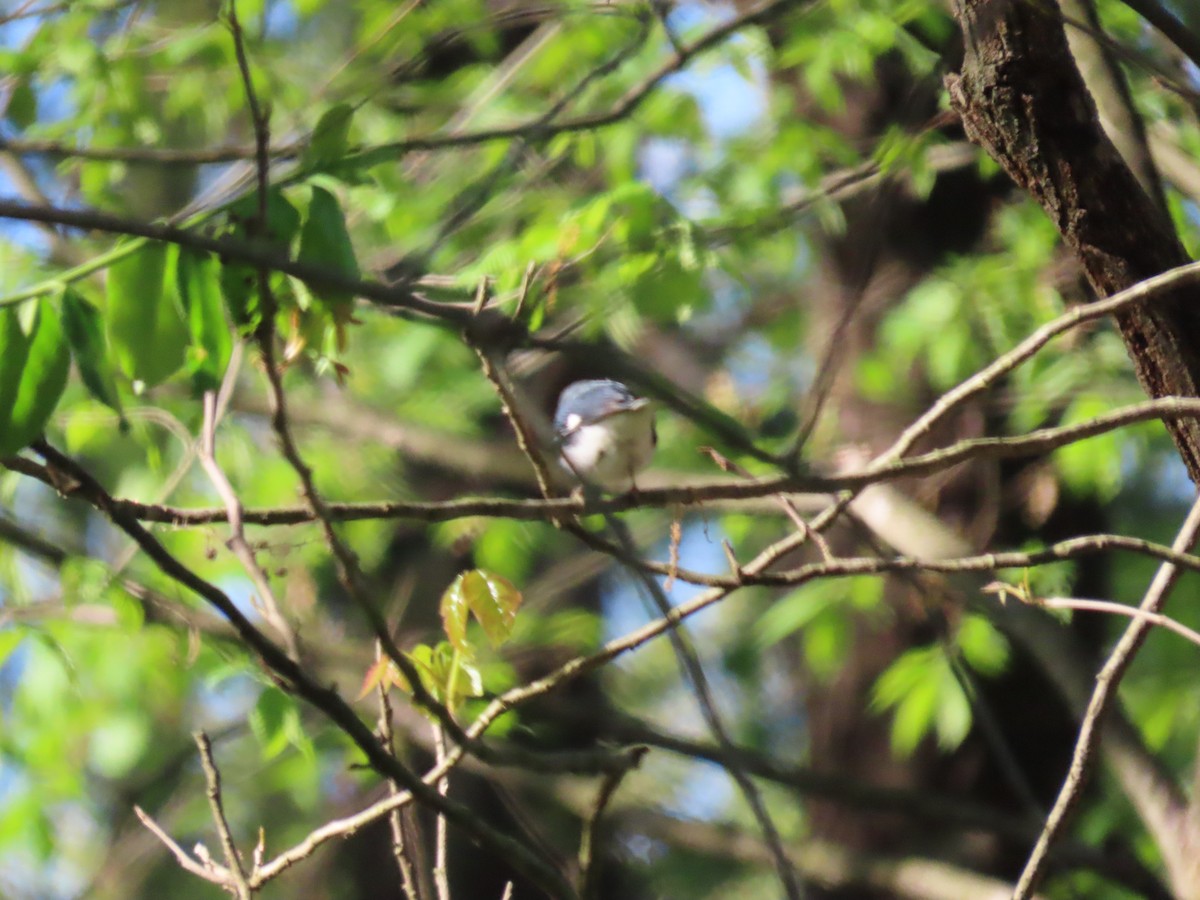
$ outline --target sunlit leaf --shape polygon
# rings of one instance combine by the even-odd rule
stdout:
[[[331,192],[314,185],[307,215],[301,233],[299,257],[304,262],[323,267],[333,273],[352,279],[359,278],[359,269],[340,204]],[[343,291],[311,285],[315,297],[328,303],[337,321],[342,324],[350,319],[353,297]]]
[[[345,154],[351,121],[355,110],[350,104],[340,103],[331,107],[323,113],[313,131],[310,141],[303,154],[302,165],[307,169],[315,169],[326,163],[338,160]]]
[[[123,427],[127,427],[114,375],[114,365],[110,356],[102,317],[99,311],[72,288],[68,286],[62,293],[63,326],[80,378],[93,397],[118,413]]]
[[[129,774],[147,749],[150,737],[150,724],[146,715],[130,710],[124,710],[108,716],[93,729],[89,735],[88,754],[88,764],[106,778],[117,779]]]
[[[220,385],[232,354],[232,336],[221,295],[219,262],[212,255],[181,248],[177,264],[177,282],[180,297],[192,340],[188,350],[188,368],[197,391],[216,390]]]
[[[1002,633],[986,619],[978,615],[967,615],[959,625],[955,637],[956,644],[966,663],[973,669],[985,675],[996,675],[1004,669],[1008,659],[1008,642]]]
[[[274,687],[264,687],[249,717],[250,728],[259,742],[263,759],[273,759],[289,746],[294,744],[300,730],[299,713],[294,700],[284,692]]]
[[[406,692],[411,692],[411,686],[403,674],[391,659],[386,656],[382,656],[368,668],[359,693],[356,699],[361,700],[377,688],[382,687],[385,691],[393,687],[397,687]]]
[[[510,582],[501,576],[481,569],[472,569],[460,574],[444,593],[439,606],[447,636],[453,647],[470,655],[471,649],[466,632],[468,616],[472,614],[482,627],[490,643],[496,646],[506,641],[511,634],[522,599],[520,591]]]
[[[221,233],[223,237],[240,243],[255,242],[285,257],[289,255],[289,248],[300,227],[300,214],[278,187],[273,187],[267,192],[265,226],[260,221],[262,212],[257,193],[252,191],[232,205],[227,214],[227,222]],[[261,322],[261,310],[259,292],[259,273],[251,266],[222,259],[220,275],[220,286],[231,321],[244,335],[253,332]],[[286,283],[280,278],[271,278],[269,283],[273,291]]]
[[[109,268],[107,282],[107,307],[105,312],[109,342],[118,365],[129,378],[151,388],[164,381],[183,366],[188,340],[188,333],[178,307],[176,289],[172,277],[168,277],[169,249],[166,245],[151,242],[119,260]]]
[[[14,360],[21,359],[19,375],[4,364],[0,373],[5,379],[16,378],[14,391],[12,382],[0,389],[0,402],[10,397],[8,408],[0,407],[0,454],[13,453],[40,435],[64,390],[68,373],[70,356],[58,313],[48,301],[34,304],[25,304],[35,312],[30,330],[24,331],[17,323],[22,312],[11,307],[0,310],[0,317],[13,319],[12,323],[0,324],[0,356],[6,356],[11,352]]]
[[[466,631],[470,611],[467,597],[463,589],[466,572],[459,575],[443,593],[439,606],[439,612],[442,618],[444,631],[452,646],[463,652],[470,652]]]

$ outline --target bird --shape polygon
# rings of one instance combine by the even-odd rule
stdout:
[[[563,465],[587,486],[613,493],[637,490],[635,476],[651,461],[657,442],[654,409],[649,399],[636,396],[626,385],[610,379],[581,380],[570,384],[560,394],[554,420],[555,429]]]

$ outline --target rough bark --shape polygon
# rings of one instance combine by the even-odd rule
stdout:
[[[1092,100],[1074,64],[1057,10],[1048,5],[1009,0],[954,0],[955,13],[964,33],[965,55],[960,74],[946,76],[952,104],[960,114],[968,137],[986,149],[1020,187],[1040,203],[1080,262],[1097,296],[1107,297],[1146,278],[1190,261],[1167,216],[1150,200],[1103,131]],[[1142,386],[1149,396],[1196,396],[1200,379],[1200,290],[1185,287],[1116,318]],[[1200,422],[1182,420],[1167,426],[1194,482],[1200,482]]]

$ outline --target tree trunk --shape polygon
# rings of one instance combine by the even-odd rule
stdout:
[[[1094,104],[1071,57],[1059,13],[1052,6],[1009,0],[955,0],[954,6],[964,34],[965,56],[960,74],[946,76],[952,105],[960,113],[967,136],[986,149],[1018,184],[1040,203],[1077,257],[1097,295],[1106,297],[1162,272],[1190,261],[1169,219],[1146,194],[1101,127]],[[1195,397],[1200,380],[1200,289],[1184,286],[1115,317],[1143,388],[1150,397],[1175,396]],[[1200,422],[1180,420],[1166,424],[1194,482],[1200,481]]]

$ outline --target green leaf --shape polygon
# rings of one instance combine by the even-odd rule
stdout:
[[[321,266],[332,272],[353,279],[359,278],[360,272],[340,205],[332,193],[318,186],[314,186],[307,216],[302,229],[298,254],[301,261]],[[353,296],[342,291],[332,290],[314,285],[312,289],[314,296],[328,304],[337,322],[342,325],[350,319]]]
[[[469,608],[463,588],[465,573],[460,573],[443,594],[439,606],[439,611],[443,621],[443,628],[451,645],[462,652],[470,652],[470,646],[467,639],[466,630],[469,614]]]
[[[972,724],[972,713],[969,700],[958,681],[947,666],[938,695],[935,719],[935,729],[939,746],[946,751],[950,751],[959,746],[966,737]]]
[[[94,398],[119,413],[122,429],[127,428],[114,375],[114,368],[110,358],[101,313],[72,288],[66,287],[62,293],[63,327],[82,382]]]
[[[517,611],[522,601],[522,594],[513,584],[503,577],[481,569],[475,569],[463,574],[463,592],[467,597],[467,602],[493,646],[497,646],[505,642],[511,635]]]
[[[181,248],[176,271],[179,293],[191,337],[191,344],[188,349],[188,368],[197,392],[218,389],[222,381],[232,353],[232,337],[222,301],[220,279],[221,266],[213,255]]]
[[[272,187],[267,194],[265,235],[260,235],[255,225],[259,215],[258,194],[251,193],[234,203],[228,211],[228,222],[221,235],[244,244],[250,242],[250,234],[255,234],[257,241],[266,243],[267,247],[283,256],[288,255],[291,242],[300,227],[300,214],[277,187]],[[220,286],[232,323],[243,333],[249,333],[257,328],[262,320],[258,294],[258,274],[252,266],[223,261],[220,273]]]
[[[439,608],[450,644],[457,650],[468,655],[472,654],[472,647],[467,636],[466,629],[469,614],[473,614],[494,647],[500,645],[511,636],[522,597],[520,591],[508,580],[496,574],[479,569],[472,569],[460,574],[444,593]]]
[[[323,113],[313,131],[310,141],[303,154],[301,164],[304,169],[316,169],[327,163],[337,161],[345,155],[351,121],[355,110],[350,104],[340,103],[331,107]]]
[[[10,306],[0,309],[0,440],[7,433],[29,347],[29,340],[21,326],[18,309]]]
[[[151,730],[148,718],[139,712],[129,711],[120,711],[107,716],[93,727],[89,736],[88,755],[88,764],[105,778],[118,779],[128,775],[141,758],[149,743]]]
[[[478,668],[465,659],[462,653],[446,641],[441,641],[434,648],[421,643],[405,654],[417,669],[423,685],[430,694],[452,710],[456,709],[464,698],[482,696],[482,678]],[[408,686],[401,681],[394,682],[407,690]]]
[[[996,675],[1003,671],[1008,659],[1008,642],[1002,633],[984,617],[977,615],[967,615],[961,622],[955,635],[956,644],[965,662],[973,669],[985,675]]]
[[[267,192],[266,215],[266,234],[257,236],[257,240],[264,240],[271,248],[285,252],[300,228],[300,214],[278,187],[271,187]],[[254,231],[249,225],[258,218],[259,212],[258,193],[251,192],[231,205],[228,213],[231,225],[243,229],[243,236],[247,236]]]
[[[18,381],[13,392],[0,389],[1,393],[12,396],[10,407],[0,406],[0,454],[10,454],[23,447],[40,435],[65,388],[68,373],[70,356],[58,314],[49,302],[33,303],[34,316],[28,333],[16,328],[20,336],[15,340],[24,346],[7,344],[13,333],[10,326],[0,328],[5,337],[0,339],[0,356],[6,356],[11,351],[15,357],[23,357]],[[10,307],[2,311],[5,317],[10,316],[19,321],[21,312]],[[12,373],[4,366],[4,377],[11,377]]]
[[[933,731],[942,749],[952,749],[960,744],[970,729],[972,718],[970,706],[943,647],[939,645],[912,649],[900,655],[877,679],[872,692],[871,707],[876,710],[892,709],[893,713],[891,740],[894,751],[901,755],[911,754],[922,740]]]
[[[220,285],[222,294],[231,319],[243,333],[249,333],[256,329],[261,320],[257,292],[257,276],[254,270],[248,266],[234,263],[226,263],[221,266],[220,277]],[[231,231],[226,236],[244,239],[244,236]]]
[[[457,669],[452,686],[449,682],[444,692],[446,705],[452,710],[456,710],[461,704],[464,699],[483,696],[483,688],[482,675],[478,667],[471,662],[460,657],[457,663]]]
[[[260,744],[264,759],[271,759],[279,755],[293,740],[293,735],[298,724],[299,714],[295,704],[284,692],[274,687],[265,687],[260,695],[256,704],[249,717],[251,729]]]
[[[10,94],[6,111],[7,117],[17,129],[24,130],[35,122],[37,117],[37,97],[28,77],[22,77],[16,82]]]
[[[108,337],[118,364],[128,377],[146,387],[152,387],[167,379],[183,365],[187,343],[187,330],[177,307],[173,278],[168,280],[169,248],[162,243],[148,243],[144,247],[113,264],[109,269],[107,285],[107,307]]]
[[[26,636],[26,632],[24,628],[20,626],[13,626],[0,631],[0,667],[2,667],[15,650],[18,648]]]
[[[841,599],[838,593],[815,586],[806,585],[774,601],[755,622],[756,637],[760,648],[770,647],[806,626],[827,610],[839,604]]]

